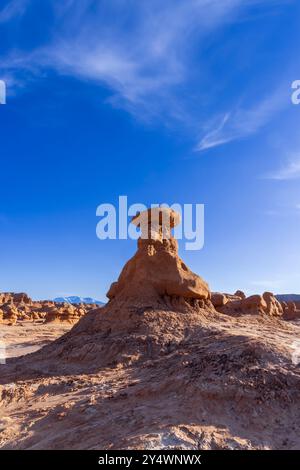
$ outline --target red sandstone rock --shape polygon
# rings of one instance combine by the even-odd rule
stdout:
[[[215,302],[214,307],[220,312],[229,315],[233,315],[233,316],[246,314],[255,315],[260,315],[277,316],[279,317],[283,315],[283,310],[282,306],[272,293],[268,292],[264,293],[262,296],[258,295],[253,295],[249,297],[244,297],[242,291],[238,291],[232,296],[225,293],[226,302],[222,305]]]
[[[295,320],[300,319],[300,309],[298,309],[296,303],[292,302],[288,302],[286,303],[282,303],[283,314],[283,318],[286,320]]]
[[[139,300],[147,302],[147,299],[162,297],[165,295],[172,297],[177,297],[189,299],[210,299],[210,291],[207,283],[202,279],[191,271],[178,256],[178,242],[169,234],[169,238],[164,238],[166,231],[162,227],[155,225],[154,227],[150,225],[148,232],[152,238],[146,239],[140,238],[138,241],[138,250],[134,257],[126,263],[117,282],[113,283],[107,294],[108,299],[122,298],[127,300],[139,298]],[[178,216],[175,217],[174,211],[170,211],[171,226],[178,222]],[[139,215],[139,220],[143,220],[144,213]],[[145,213],[148,217],[149,210]],[[133,219],[135,224],[137,219]]]
[[[282,306],[278,300],[276,298],[273,293],[269,292],[265,292],[263,295],[263,299],[264,299],[267,305],[266,313],[271,316],[282,316],[283,314],[283,310]]]
[[[211,301],[213,305],[215,308],[222,307],[228,302],[228,299],[225,294],[220,293],[216,292],[213,292],[211,295]]]
[[[234,295],[234,296],[238,297],[243,300],[244,298],[245,300],[246,296],[244,292],[240,290],[237,290]]]
[[[112,285],[107,295],[110,300],[120,296],[127,299],[131,298],[136,299],[138,292],[140,299],[144,299],[167,295],[170,296],[199,299],[207,299],[211,296],[207,283],[194,273],[192,273],[178,256],[178,245],[176,239],[165,240],[161,241],[157,240],[144,240],[140,239],[138,242],[138,251],[134,256],[125,266],[117,282]]]

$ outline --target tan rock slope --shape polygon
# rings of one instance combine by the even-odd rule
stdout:
[[[34,354],[11,360],[0,368],[2,431],[0,442],[1,448],[36,449],[124,449],[131,448],[154,449],[300,449],[299,427],[300,419],[300,376],[298,364],[300,360],[299,336],[300,326],[295,323],[284,321],[278,313],[280,308],[270,294],[249,300],[239,291],[233,296],[211,294],[206,283],[186,267],[178,255],[176,241],[168,235],[178,219],[176,214],[158,212],[158,222],[148,222],[144,212],[135,223],[140,225],[142,233],[137,252],[124,268],[118,280],[109,290],[109,303],[103,308],[90,311],[65,335]],[[219,311],[231,303],[235,303],[225,312]],[[169,227],[162,220],[167,215],[170,221]],[[151,238],[146,239],[145,232],[150,233]]]

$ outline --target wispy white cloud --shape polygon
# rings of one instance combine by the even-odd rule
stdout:
[[[269,96],[248,109],[244,108],[239,108],[233,111],[227,113],[219,119],[219,122],[213,124],[209,130],[205,134],[195,148],[196,151],[202,151],[222,145],[235,140],[243,138],[255,133],[265,126],[276,112],[280,110],[288,101],[285,97],[285,93],[280,90],[277,90],[269,95]]]
[[[134,111],[152,114],[156,111],[166,113],[167,106],[171,115],[175,104],[177,115],[180,106],[176,106],[178,99],[174,97],[174,88],[188,82],[190,71],[190,60],[193,53],[193,44],[199,44],[200,38],[229,18],[240,6],[241,2],[236,0],[226,0],[222,2],[214,0],[172,0],[144,2],[133,0],[131,4],[133,15],[128,15],[128,4],[122,1],[112,4],[108,2],[101,2],[92,16],[89,9],[91,2],[87,0],[80,2],[73,2],[67,13],[67,21],[61,33],[57,35],[52,45],[41,51],[47,63],[63,74],[67,74],[104,83],[115,93],[113,102]]]
[[[151,0],[151,2],[138,0],[119,1],[67,0],[53,5],[55,20],[53,28],[53,39],[50,43],[26,53],[14,50],[0,61],[5,76],[10,77],[13,83],[20,83],[19,71],[25,71],[38,74],[45,68],[52,68],[62,75],[67,75],[106,86],[111,93],[109,101],[114,107],[120,107],[143,119],[158,119],[168,124],[173,121],[179,121],[188,127],[194,119],[184,98],[184,87],[188,86],[192,64],[193,48],[205,35],[227,20],[240,8],[241,0],[225,0],[221,2],[214,0],[167,0]],[[7,18],[22,5],[22,0],[16,0],[7,6],[5,17]]]
[[[23,15],[29,2],[29,0],[10,0],[0,11],[0,23],[4,23],[9,21],[14,17]]]
[[[201,62],[201,53],[207,42],[207,38],[212,36],[226,25],[238,20],[247,10],[248,6],[274,5],[278,0],[162,0],[117,0],[113,2],[108,0],[97,1],[91,0],[63,0],[52,4],[55,18],[51,43],[36,48],[28,53],[14,51],[1,61],[2,68],[11,78],[22,69],[37,74],[46,68],[53,69],[63,75],[68,75],[104,86],[111,92],[110,102],[113,106],[120,107],[143,119],[158,119],[167,124],[176,122],[191,129],[199,136],[199,127],[203,128],[208,116],[195,107],[195,101],[201,102],[201,82],[207,73],[207,65]],[[248,109],[238,108],[213,119],[214,125],[205,131],[205,135],[200,137],[196,150],[202,151],[254,133],[268,121],[277,107],[272,100],[265,100],[254,108]],[[26,0],[12,0],[7,7],[6,18],[25,7]]]
[[[299,179],[300,177],[300,155],[298,155],[288,160],[287,161],[282,167],[272,173],[269,174],[265,176],[266,179],[270,179],[280,181],[284,181],[288,180]]]

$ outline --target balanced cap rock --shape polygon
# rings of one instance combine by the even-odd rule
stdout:
[[[210,291],[207,283],[200,277],[192,272],[178,256],[178,243],[171,233],[172,229],[180,223],[180,215],[171,209],[161,208],[155,208],[142,212],[133,218],[132,223],[141,228],[141,236],[138,240],[138,249],[135,255],[127,262],[122,271],[117,282],[112,284],[106,296],[111,300],[115,299],[144,301],[164,296],[179,297],[187,299],[201,299],[205,300],[210,298]]]

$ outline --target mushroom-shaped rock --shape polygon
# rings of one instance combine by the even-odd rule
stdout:
[[[107,296],[111,300],[117,298],[121,300],[131,300],[142,304],[151,299],[167,296],[191,299],[210,299],[210,291],[207,283],[200,277],[192,272],[178,256],[178,243],[171,233],[172,228],[180,222],[180,215],[170,209],[156,208],[141,213],[133,219],[133,223],[141,227],[142,236],[138,241],[138,249],[135,255],[125,265],[117,282],[112,284]]]
[[[156,240],[169,239],[172,237],[171,230],[180,223],[180,214],[169,208],[160,207],[158,208],[152,208],[137,214],[135,217],[133,217],[131,222],[139,228],[141,232],[141,239],[149,239]]]

